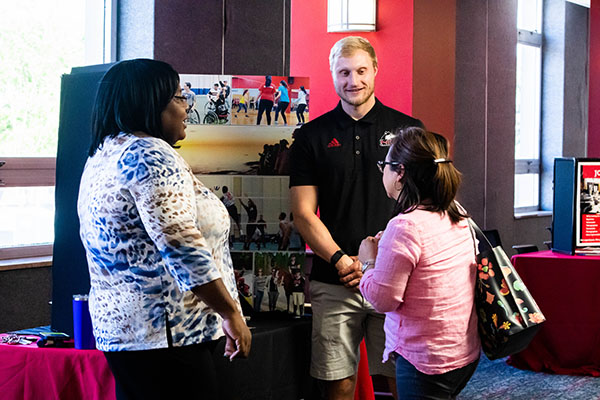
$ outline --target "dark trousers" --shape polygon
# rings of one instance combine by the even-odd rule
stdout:
[[[304,123],[305,122],[304,117],[304,112],[306,108],[306,104],[299,104],[296,110],[296,111],[298,122]]]
[[[273,107],[273,101],[269,100],[265,100],[261,99],[259,102],[259,106],[257,120],[257,125],[260,125],[262,118],[262,114],[266,111],[267,124],[270,125],[271,123],[271,111]]]
[[[428,375],[419,371],[409,362],[397,353],[394,353],[396,357],[396,379],[398,395],[400,399],[425,399],[430,400],[453,399],[462,391],[478,366],[479,359],[464,367],[453,370],[442,374]]]
[[[238,108],[237,112],[239,113],[242,108],[244,108],[244,109],[247,114],[248,110],[247,105],[244,103],[240,103],[238,104]]]
[[[116,400],[125,400],[142,399],[146,400],[157,399],[218,399],[218,391],[217,378],[212,354],[217,341],[188,346],[151,350],[108,352],[104,353],[115,379]]]
[[[269,307],[269,311],[274,311],[276,310],[278,295],[279,297],[279,292],[276,290],[272,291],[270,289],[268,293]]]
[[[279,101],[278,104],[277,109],[275,115],[275,121],[279,120],[278,119],[278,115],[281,113],[284,123],[287,123],[287,119],[286,118],[285,113],[289,105],[289,102],[283,102]]]
[[[234,203],[226,208],[229,214],[238,227],[238,229],[239,229],[241,218],[237,208]]]
[[[253,307],[255,312],[260,312],[261,310],[261,306],[262,300],[264,296],[264,291],[257,291],[255,297],[254,301],[254,305]]]
[[[249,222],[246,226],[246,236],[245,240],[244,247],[245,250],[249,250],[252,239],[257,228],[257,224]],[[257,245],[259,246],[258,242]]]

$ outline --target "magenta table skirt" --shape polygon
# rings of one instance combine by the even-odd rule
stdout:
[[[519,368],[561,374],[600,376],[600,257],[572,256],[546,251],[517,255],[513,257],[513,264],[547,319],[545,323],[527,348],[523,351],[510,357],[508,363]]]
[[[95,350],[79,350],[72,348],[40,348],[34,343],[26,346],[0,344],[0,398],[14,400],[28,400],[51,399],[72,400],[70,399],[110,400],[115,399],[115,388],[114,379],[102,352]]]

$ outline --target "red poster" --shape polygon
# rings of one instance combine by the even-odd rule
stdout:
[[[582,244],[591,244],[600,242],[600,215],[596,214],[582,214],[581,217],[581,240],[580,240]]]
[[[600,166],[596,163],[592,164],[582,164],[581,178],[584,179],[600,179]]]

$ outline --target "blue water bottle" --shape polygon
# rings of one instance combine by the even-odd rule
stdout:
[[[88,305],[88,295],[77,294],[79,295],[73,295],[73,316],[74,338],[75,349],[95,349],[95,340],[93,334],[93,330]]]

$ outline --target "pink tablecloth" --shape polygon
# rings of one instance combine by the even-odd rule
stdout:
[[[30,400],[49,399],[72,400],[115,400],[115,387],[114,380],[103,353],[97,350],[78,350],[71,348],[38,348],[34,343],[26,346],[0,344],[0,400]],[[293,323],[286,321],[265,323],[253,331],[253,351],[248,359],[230,363],[223,360],[223,343],[215,352],[216,366],[222,377],[221,385],[226,385],[232,381],[236,382],[235,388],[226,390],[223,398],[232,399],[244,398],[237,392],[244,392],[248,399],[261,399],[264,393],[271,393],[276,398],[314,398],[308,373],[310,349],[310,321],[300,320]],[[355,396],[356,400],[374,400],[374,393],[366,362],[366,351],[363,343],[361,349],[361,362]]]
[[[79,350],[72,348],[39,348],[34,344],[25,346],[0,344],[0,398],[4,400],[33,400],[46,399],[79,400],[83,399],[96,400],[111,400],[115,399],[114,379],[109,369],[103,353],[97,350]]]
[[[582,256],[572,256],[546,251],[515,255],[512,260],[517,271],[547,319],[536,336],[525,350],[510,357],[509,364],[524,369],[563,374],[600,376],[600,257]]]

